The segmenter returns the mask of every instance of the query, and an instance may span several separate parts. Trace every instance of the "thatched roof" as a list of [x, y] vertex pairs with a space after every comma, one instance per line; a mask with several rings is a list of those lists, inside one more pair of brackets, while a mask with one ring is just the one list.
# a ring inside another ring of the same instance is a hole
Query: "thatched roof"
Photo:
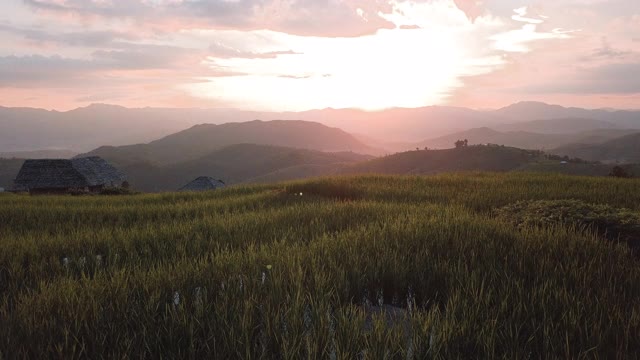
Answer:
[[199, 177], [178, 190], [181, 191], [203, 191], [216, 190], [214, 189], [225, 187], [225, 183], [221, 180], [213, 179], [215, 178], [208, 177], [202, 176], [204, 177]]
[[100, 157], [86, 157], [88, 158], [66, 159], [54, 159], [26, 160], [14, 182], [17, 190], [44, 189], [55, 189], [80, 188], [98, 186], [120, 186], [126, 179], [125, 175]]

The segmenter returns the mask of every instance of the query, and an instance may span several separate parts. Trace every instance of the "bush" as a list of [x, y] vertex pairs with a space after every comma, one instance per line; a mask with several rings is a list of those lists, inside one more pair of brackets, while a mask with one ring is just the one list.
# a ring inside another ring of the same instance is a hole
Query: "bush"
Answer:
[[623, 178], [631, 178], [634, 176], [630, 173], [624, 168], [620, 166], [615, 166], [608, 175], [612, 177]]
[[626, 241], [633, 249], [640, 248], [640, 213], [627, 209], [598, 204], [591, 204], [578, 200], [542, 200], [538, 201], [522, 201], [511, 204], [494, 211], [496, 216], [521, 227], [535, 226], [540, 227], [556, 224], [561, 224], [591, 229], [610, 239]]

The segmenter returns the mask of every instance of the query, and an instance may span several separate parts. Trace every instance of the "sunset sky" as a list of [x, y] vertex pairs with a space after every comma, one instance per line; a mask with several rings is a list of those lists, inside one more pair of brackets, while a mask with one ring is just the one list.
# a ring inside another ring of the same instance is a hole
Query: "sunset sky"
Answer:
[[373, 110], [394, 107], [417, 107], [431, 105], [451, 105], [478, 108], [495, 108], [526, 99], [570, 106], [624, 108], [640, 108], [640, 0], [173, 0], [1, 0], [0, 11], [0, 105], [37, 107], [65, 110], [94, 103], [107, 103], [133, 107], [220, 107], [259, 110], [295, 111], [331, 107]]

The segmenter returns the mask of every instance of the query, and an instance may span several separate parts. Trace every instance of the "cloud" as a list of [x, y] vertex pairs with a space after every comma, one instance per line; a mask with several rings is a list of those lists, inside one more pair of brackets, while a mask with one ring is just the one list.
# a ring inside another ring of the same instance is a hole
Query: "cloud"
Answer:
[[516, 21], [529, 23], [532, 24], [540, 24], [544, 22], [543, 18], [536, 19], [536, 18], [531, 17], [527, 17], [528, 9], [529, 8], [525, 6], [514, 10], [515, 14], [511, 18]]
[[615, 49], [612, 46], [609, 42], [606, 37], [602, 37], [602, 46], [594, 50], [590, 56], [585, 57], [585, 59], [618, 59], [626, 57], [634, 53], [631, 51], [626, 51]]
[[516, 52], [525, 53], [531, 51], [529, 44], [535, 41], [558, 39], [570, 39], [572, 33], [580, 30], [566, 30], [559, 28], [552, 29], [551, 31], [540, 31], [538, 27], [546, 21], [542, 18], [536, 19], [527, 16], [528, 12], [528, 7], [522, 7], [514, 10], [515, 15], [511, 16], [514, 21], [526, 23], [521, 28], [507, 31], [492, 35], [490, 39], [494, 41], [494, 47], [498, 50], [509, 52]]
[[0, 22], [0, 42], [8, 44], [0, 54], [0, 86], [36, 92], [63, 86], [77, 102], [114, 98], [128, 103], [126, 94], [139, 99], [142, 93], [158, 99], [165, 94], [186, 103], [194, 100], [188, 96], [197, 92], [203, 103], [222, 101], [228, 107], [235, 100], [276, 108], [332, 106], [336, 107], [415, 106], [439, 103], [461, 90], [477, 94], [487, 92], [499, 97], [507, 92], [524, 96], [568, 92], [591, 93], [598, 84], [607, 89], [629, 93], [635, 88], [632, 76], [621, 80], [621, 73], [636, 74], [630, 64], [637, 62], [639, 11], [634, 1], [624, 0], [516, 0], [91, 0], [11, 0], [0, 5], [0, 10], [12, 15], [9, 22]]
[[308, 79], [312, 77], [312, 75], [298, 75], [300, 76], [294, 75], [278, 75], [279, 78], [295, 79], [297, 80], [304, 79]]
[[421, 27], [417, 25], [402, 25], [398, 28], [405, 30], [412, 30], [421, 29]]
[[25, 28], [6, 24], [0, 24], [0, 32], [9, 33], [18, 36], [35, 43], [49, 43], [64, 44], [72, 46], [91, 47], [99, 47], [111, 45], [118, 40], [133, 40], [139, 38], [131, 33], [106, 30], [98, 31], [57, 32], [46, 29], [32, 28]]
[[393, 27], [390, 23], [379, 16], [380, 12], [389, 11], [390, 5], [383, 1], [357, 0], [331, 1], [303, 0], [191, 0], [159, 1], [140, 0], [114, 1], [84, 0], [23, 0], [25, 4], [37, 10], [55, 14], [69, 14], [87, 17], [115, 18], [128, 19], [136, 22], [139, 27], [176, 26], [183, 29], [190, 28], [204, 28], [250, 30], [258, 30], [265, 29], [300, 35], [314, 36], [351, 37], [374, 33], [380, 29]]
[[23, 57], [13, 56], [0, 57], [0, 87], [50, 87], [55, 84], [70, 83], [83, 78], [83, 74], [94, 71], [100, 67], [95, 63], [91, 61], [76, 59], [68, 59], [57, 56], [48, 57], [37, 55]]
[[523, 88], [524, 92], [533, 93], [596, 94], [636, 94], [640, 93], [640, 62], [635, 63], [621, 63], [611, 64], [590, 68], [585, 68], [579, 69], [575, 75], [570, 78], [560, 81], [543, 85], [526, 87]]
[[467, 17], [472, 21], [476, 19], [484, 13], [483, 5], [484, 1], [480, 0], [454, 0], [455, 5], [464, 12]]
[[230, 69], [203, 62], [201, 52], [176, 47], [147, 45], [131, 45], [129, 49], [113, 50], [101, 50], [93, 52], [89, 58], [69, 58], [56, 55], [52, 56], [33, 55], [29, 56], [10, 56], [0, 57], [0, 87], [36, 87], [45, 88], [98, 87], [107, 85], [111, 86], [124, 83], [167, 83], [172, 85], [198, 82], [201, 77], [239, 76], [244, 74]]
[[225, 45], [219, 42], [217, 42], [209, 46], [209, 51], [211, 52], [210, 56], [217, 58], [235, 58], [258, 59], [273, 59], [283, 55], [301, 55], [301, 53], [290, 50], [272, 51], [264, 52], [260, 52], [248, 51], [237, 49], [230, 46]]

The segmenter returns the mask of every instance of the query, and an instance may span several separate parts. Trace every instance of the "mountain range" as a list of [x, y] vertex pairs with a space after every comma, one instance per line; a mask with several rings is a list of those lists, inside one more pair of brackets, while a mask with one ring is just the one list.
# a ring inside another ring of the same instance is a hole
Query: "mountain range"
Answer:
[[363, 143], [355, 137], [337, 128], [332, 128], [318, 123], [305, 121], [256, 121], [240, 123], [229, 123], [220, 125], [208, 124], [198, 125], [149, 143], [116, 147], [106, 146], [98, 148], [80, 156], [100, 156], [114, 163], [121, 165], [143, 162], [161, 165], [177, 163], [196, 159], [228, 146], [238, 144], [274, 145], [284, 147], [330, 152], [348, 151], [362, 154], [379, 155], [384, 151], [371, 147]]
[[129, 163], [122, 164], [115, 161], [111, 161], [127, 175], [129, 181], [135, 189], [148, 192], [167, 191], [174, 191], [199, 176], [209, 176], [220, 179], [229, 184], [281, 181], [333, 174], [346, 165], [369, 160], [374, 157], [350, 152], [325, 152], [313, 150], [268, 145], [246, 144], [236, 144], [220, 148], [209, 153], [189, 160], [167, 164], [160, 164], [147, 162]]
[[554, 150], [555, 153], [584, 159], [594, 161], [598, 161], [610, 163], [640, 163], [640, 132], [597, 143], [577, 143], [562, 146]]
[[[479, 111], [461, 108], [435, 107], [416, 109], [395, 109], [372, 113], [355, 110], [321, 110], [302, 113], [279, 113], [285, 118], [295, 115], [305, 120], [258, 120], [212, 124], [186, 125], [213, 117], [214, 122], [234, 119], [242, 113], [254, 115], [260, 114], [227, 110], [207, 110], [133, 109], [99, 105], [64, 113], [30, 109], [0, 109], [13, 114], [24, 112], [31, 114], [23, 123], [11, 117], [0, 117], [0, 127], [10, 133], [0, 132], [0, 139], [13, 139], [11, 143], [0, 142], [0, 148], [10, 148], [20, 139], [35, 139], [35, 148], [40, 140], [56, 145], [44, 150], [28, 150], [30, 143], [21, 143], [24, 150], [0, 152], [0, 178], [0, 187], [9, 188], [24, 158], [68, 158], [83, 152], [79, 157], [93, 155], [103, 157], [126, 173], [135, 189], [152, 192], [175, 190], [194, 178], [201, 176], [211, 176], [233, 184], [249, 182], [268, 182], [344, 173], [363, 173], [428, 174], [445, 171], [475, 170], [496, 171], [547, 171], [589, 175], [607, 175], [610, 165], [591, 162], [550, 160], [537, 150], [544, 149], [547, 153], [592, 161], [630, 163], [640, 163], [640, 112], [573, 109], [537, 103], [521, 103], [494, 111]], [[337, 121], [343, 115], [343, 126], [354, 128], [360, 123], [359, 132], [347, 132], [343, 128], [327, 125]], [[494, 144], [489, 146], [471, 146], [461, 149], [451, 149], [455, 141], [467, 139], [469, 145]], [[468, 126], [464, 130], [429, 137], [447, 128]], [[27, 123], [38, 123], [37, 136], [23, 128]], [[126, 139], [145, 139], [153, 134], [162, 134], [155, 138], [130, 145]], [[87, 152], [72, 150], [89, 147], [92, 142], [103, 142]], [[535, 116], [562, 116], [557, 118], [530, 120]], [[421, 141], [407, 141], [409, 131]], [[386, 135], [376, 138], [371, 135], [382, 130]], [[48, 137], [45, 132], [49, 128], [55, 128]], [[151, 127], [154, 131], [144, 132], [144, 127]], [[173, 127], [188, 127], [171, 132]], [[598, 118], [582, 117], [590, 114]], [[420, 150], [425, 148], [446, 150]]]
[[592, 110], [564, 107], [534, 102], [523, 102], [496, 110], [476, 110], [457, 107], [435, 106], [411, 109], [398, 108], [372, 112], [353, 109], [326, 109], [301, 112], [258, 112], [229, 109], [173, 109], [151, 108], [130, 109], [118, 106], [97, 104], [64, 112], [27, 108], [0, 108], [0, 152], [7, 152], [61, 149], [84, 152], [106, 145], [114, 146], [147, 143], [199, 124], [220, 124], [258, 120], [302, 120], [320, 123], [385, 144], [388, 151], [401, 151], [403, 144], [414, 144], [449, 134], [474, 128], [488, 127], [500, 131], [523, 131], [553, 134], [600, 129], [640, 129], [640, 111], [628, 111]]
[[450, 134], [440, 137], [423, 141], [413, 146], [421, 148], [426, 147], [438, 149], [442, 149], [451, 148], [456, 140], [464, 139], [468, 139], [470, 144], [496, 144], [516, 147], [526, 149], [531, 149], [544, 150], [554, 152], [561, 151], [561, 147], [573, 144], [597, 144], [635, 133], [640, 133], [640, 129], [614, 129], [608, 128], [585, 130], [579, 130], [574, 133], [541, 133], [518, 130], [512, 131], [500, 131], [486, 127], [476, 128]]

